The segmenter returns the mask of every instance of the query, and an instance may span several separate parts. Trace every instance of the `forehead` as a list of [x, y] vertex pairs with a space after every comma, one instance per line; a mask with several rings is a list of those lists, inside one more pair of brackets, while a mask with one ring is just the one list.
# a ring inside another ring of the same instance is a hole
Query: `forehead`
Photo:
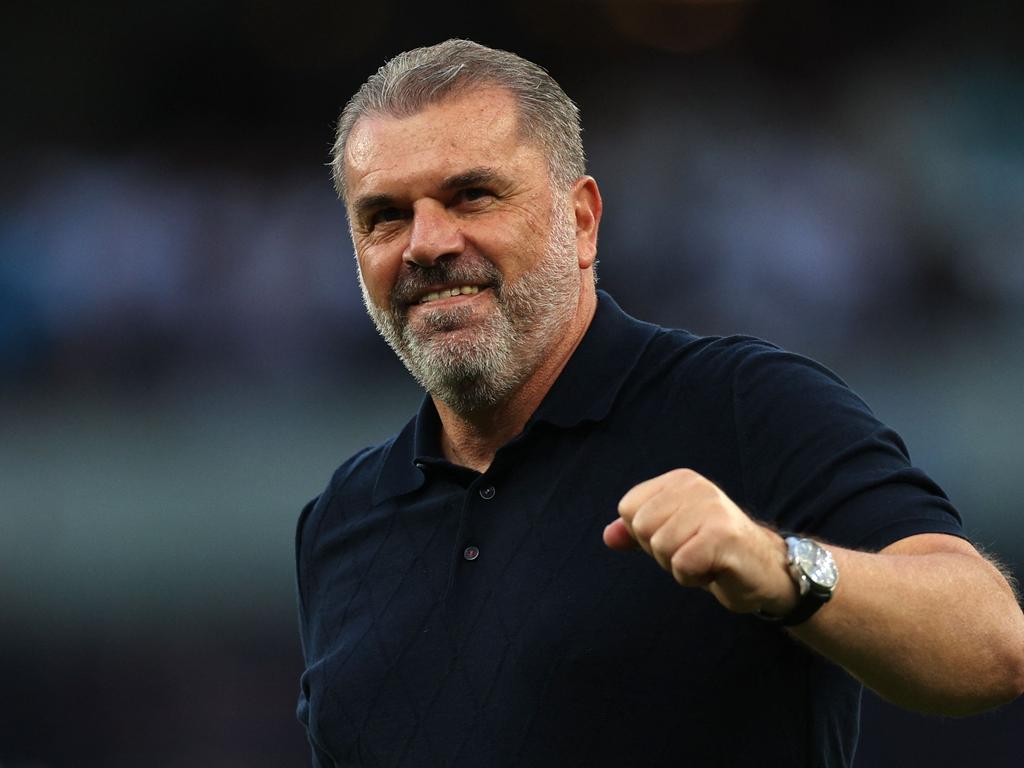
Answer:
[[517, 104], [512, 94], [501, 88], [484, 88], [451, 97], [409, 116], [401, 117], [371, 114], [358, 119], [350, 134], [345, 149], [345, 178], [350, 197], [360, 191], [381, 186], [426, 183], [432, 178], [442, 178], [476, 166], [505, 166], [520, 170], [535, 170], [538, 163], [546, 171], [545, 159], [539, 149], [520, 136]]

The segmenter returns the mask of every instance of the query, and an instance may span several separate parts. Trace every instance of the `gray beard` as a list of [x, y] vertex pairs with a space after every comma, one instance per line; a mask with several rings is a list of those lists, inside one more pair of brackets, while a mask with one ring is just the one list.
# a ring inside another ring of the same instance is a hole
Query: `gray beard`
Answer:
[[[400, 278], [392, 291], [388, 310], [373, 306], [360, 277], [365, 305], [380, 334], [426, 391], [460, 415], [467, 415], [494, 407], [509, 398], [537, 368], [575, 313], [579, 297], [579, 280], [574, 223], [558, 212], [540, 263], [513, 283], [506, 282], [494, 264], [474, 256], [442, 260], [430, 267], [415, 267]], [[473, 312], [467, 307], [432, 310], [414, 328], [408, 318], [409, 298], [436, 284], [485, 284], [492, 289], [497, 307], [471, 330], [462, 330]]]

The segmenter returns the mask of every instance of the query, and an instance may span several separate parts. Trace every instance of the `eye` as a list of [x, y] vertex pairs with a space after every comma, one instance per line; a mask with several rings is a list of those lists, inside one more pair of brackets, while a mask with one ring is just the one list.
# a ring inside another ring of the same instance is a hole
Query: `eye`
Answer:
[[377, 210], [373, 213], [369, 220], [369, 224], [371, 229], [379, 225], [399, 221], [407, 216], [406, 212], [401, 209], [394, 207], [388, 207]]
[[456, 197], [456, 202], [475, 202], [489, 197], [493, 197], [493, 193], [488, 189], [480, 187], [473, 187], [460, 190]]

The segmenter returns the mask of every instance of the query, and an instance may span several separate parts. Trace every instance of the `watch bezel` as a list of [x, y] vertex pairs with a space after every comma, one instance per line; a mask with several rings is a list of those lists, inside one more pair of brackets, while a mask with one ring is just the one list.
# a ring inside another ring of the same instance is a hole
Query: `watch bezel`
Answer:
[[[762, 613], [757, 614], [760, 618], [786, 626], [795, 626], [807, 620], [832, 598], [839, 579], [838, 567], [832, 554], [828, 549], [812, 539], [790, 535], [782, 535], [787, 548], [786, 562], [787, 568], [797, 588], [798, 594], [797, 602], [792, 611], [784, 616], [774, 616]], [[814, 560], [815, 564], [820, 556], [826, 558], [832, 576], [830, 585], [815, 580], [805, 568], [797, 554], [797, 548], [801, 545], [811, 545], [814, 549]]]
[[[810, 591], [831, 596], [838, 582], [838, 570], [832, 553], [826, 548], [811, 539], [792, 536], [787, 536], [785, 540], [787, 545], [787, 560], [801, 586], [801, 594]], [[830, 578], [823, 580], [815, 578], [814, 570], [820, 567], [823, 561]], [[812, 549], [814, 556], [808, 557], [799, 553], [800, 547], [808, 547]]]

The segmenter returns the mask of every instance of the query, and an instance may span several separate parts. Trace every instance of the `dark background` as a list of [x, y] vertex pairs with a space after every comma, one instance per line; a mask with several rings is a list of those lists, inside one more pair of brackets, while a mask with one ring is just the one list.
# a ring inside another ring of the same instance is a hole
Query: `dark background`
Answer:
[[[0, 251], [0, 766], [291, 766], [309, 761], [293, 711], [301, 665], [293, 606], [292, 535], [297, 511], [347, 455], [404, 424], [420, 396], [362, 314], [342, 207], [334, 200], [326, 169], [333, 121], [350, 94], [386, 57], [406, 48], [460, 35], [516, 51], [545, 65], [581, 105], [591, 168], [605, 195], [600, 283], [635, 315], [704, 333], [751, 332], [817, 358], [839, 371], [907, 440], [915, 460], [941, 482], [964, 513], [970, 535], [1021, 573], [1024, 555], [1019, 489], [1024, 401], [1024, 72], [1019, 4], [905, 3], [881, 12], [814, 2], [523, 1], [507, 4], [195, 2], [7, 4], [3, 20]], [[968, 721], [903, 714], [868, 696], [858, 765], [1020, 766], [1021, 702]]]

